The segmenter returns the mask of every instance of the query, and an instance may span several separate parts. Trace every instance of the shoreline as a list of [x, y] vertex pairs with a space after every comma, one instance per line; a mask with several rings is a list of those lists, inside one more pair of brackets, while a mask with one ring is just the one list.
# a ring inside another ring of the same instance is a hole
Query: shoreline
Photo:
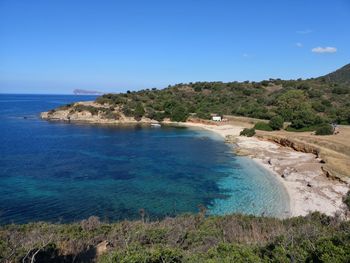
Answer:
[[[317, 211], [332, 216], [338, 214], [345, 218], [349, 216], [347, 212], [346, 206], [343, 202], [343, 197], [349, 189], [348, 184], [327, 177], [323, 170], [322, 161], [313, 153], [308, 153], [302, 152], [263, 138], [238, 136], [245, 127], [243, 125], [220, 123], [182, 122], [163, 121], [159, 124], [174, 126], [192, 128], [200, 128], [214, 133], [220, 137], [226, 142], [235, 145], [233, 149], [237, 155], [244, 156], [251, 159], [264, 168], [281, 183], [289, 197], [289, 217], [300, 216], [304, 216], [312, 212]], [[77, 119], [70, 120], [71, 122], [78, 123], [102, 125], [120, 125], [124, 124], [133, 125], [151, 125], [151, 123], [160, 123], [144, 119], [138, 122], [134, 121], [129, 121], [129, 118], [118, 121], [108, 122], [86, 118], [84, 114]], [[48, 118], [42, 113], [40, 118], [52, 121], [61, 121], [65, 119]]]
[[287, 147], [279, 145], [276, 143], [259, 139], [255, 137], [240, 137], [239, 134], [244, 127], [229, 124], [219, 125], [212, 125], [208, 124], [185, 122], [176, 125], [192, 128], [201, 128], [217, 134], [227, 142], [235, 145], [235, 150], [238, 155], [245, 156], [251, 159], [266, 170], [279, 181], [289, 197], [289, 213], [288, 217], [300, 216], [304, 216], [311, 212], [317, 211], [332, 216], [336, 214], [340, 214], [346, 217], [346, 207], [342, 200], [342, 198], [349, 189], [345, 183], [327, 178], [322, 169], [320, 161], [315, 154], [299, 152]]

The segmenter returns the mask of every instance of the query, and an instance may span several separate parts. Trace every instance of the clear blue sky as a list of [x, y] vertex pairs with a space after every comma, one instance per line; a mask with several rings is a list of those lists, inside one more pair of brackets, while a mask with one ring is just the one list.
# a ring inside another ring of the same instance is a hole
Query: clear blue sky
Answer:
[[0, 0], [0, 93], [71, 93], [74, 88], [116, 92], [166, 86], [173, 83], [196, 81], [229, 81], [258, 80], [281, 77], [285, 79], [315, 77], [329, 72], [350, 62], [350, 0], [344, 0], [240, 0], [236, 1], [226, 0], [138, 0], [111, 1], [103, 0]]

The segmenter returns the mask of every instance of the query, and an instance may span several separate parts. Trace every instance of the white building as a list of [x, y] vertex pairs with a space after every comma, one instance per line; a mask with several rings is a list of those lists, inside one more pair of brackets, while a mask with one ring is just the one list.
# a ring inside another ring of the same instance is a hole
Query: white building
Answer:
[[213, 121], [217, 121], [221, 122], [222, 121], [222, 117], [220, 116], [213, 116], [212, 119]]

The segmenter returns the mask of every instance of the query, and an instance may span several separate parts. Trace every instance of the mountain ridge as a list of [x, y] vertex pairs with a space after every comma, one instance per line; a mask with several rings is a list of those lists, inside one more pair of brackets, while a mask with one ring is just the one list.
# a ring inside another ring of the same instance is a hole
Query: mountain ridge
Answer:
[[343, 83], [349, 84], [350, 82], [350, 63], [332, 72], [320, 77], [320, 78], [324, 78], [328, 81], [338, 83], [340, 83], [345, 84]]

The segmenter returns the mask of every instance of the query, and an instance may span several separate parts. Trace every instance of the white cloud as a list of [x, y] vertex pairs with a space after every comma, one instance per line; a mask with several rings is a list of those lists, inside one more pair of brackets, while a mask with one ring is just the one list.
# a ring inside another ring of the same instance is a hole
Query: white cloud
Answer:
[[296, 46], [300, 48], [303, 47], [303, 44], [299, 42], [298, 43], [297, 41]]
[[245, 53], [243, 53], [242, 56], [245, 57], [249, 57], [249, 54]]
[[304, 30], [301, 30], [295, 32], [298, 34], [309, 34], [313, 32], [312, 30], [308, 29]]
[[311, 51], [315, 53], [333, 53], [337, 52], [337, 48], [333, 47], [316, 47], [311, 50]]

